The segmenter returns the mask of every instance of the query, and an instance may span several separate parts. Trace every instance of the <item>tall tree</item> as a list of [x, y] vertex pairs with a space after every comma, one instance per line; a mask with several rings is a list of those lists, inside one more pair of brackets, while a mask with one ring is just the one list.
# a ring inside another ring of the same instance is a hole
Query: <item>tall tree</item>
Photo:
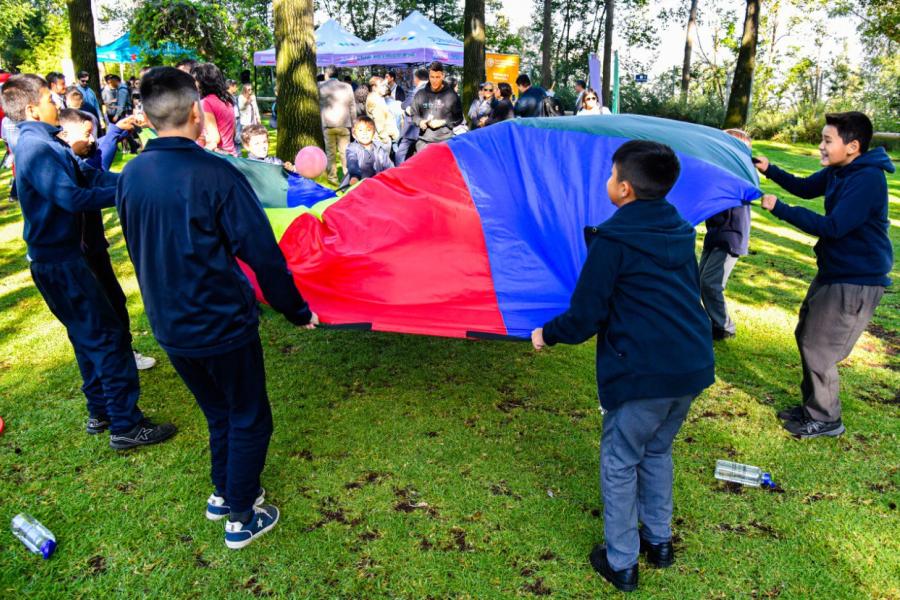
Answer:
[[691, 0], [691, 4], [686, 33], [686, 37], [683, 64], [682, 68], [681, 91], [681, 99], [682, 103], [687, 101], [691, 75], [691, 61], [692, 49], [696, 32], [696, 28], [698, 0]]
[[742, 128], [748, 121], [753, 78], [756, 62], [756, 55], [759, 25], [761, 0], [746, 0], [746, 10], [742, 40], [734, 73], [723, 128]]
[[464, 59], [463, 82], [463, 106], [466, 111], [478, 92], [478, 83], [485, 81], [485, 0], [466, 0], [464, 14]]
[[71, 35], [71, 55], [76, 73], [82, 71], [87, 71], [90, 77], [89, 85], [94, 91], [98, 98], [100, 98], [100, 86], [96, 52], [96, 44], [91, 0], [66, 0], [68, 10], [69, 24]]
[[612, 50], [614, 23], [614, 16], [615, 0], [606, 0], [606, 10], [604, 40], [602, 87], [602, 103], [610, 107], [612, 103], [610, 96], [612, 67]]
[[543, 0], [543, 36], [542, 41], [541, 84], [548, 89], [552, 86], [552, 38], [553, 34], [552, 27], [552, 0]]
[[313, 17], [313, 0], [273, 0], [276, 57], [278, 143], [276, 156], [286, 161], [292, 161], [300, 148], [309, 145], [325, 146], [321, 122], [316, 74], [316, 48]]

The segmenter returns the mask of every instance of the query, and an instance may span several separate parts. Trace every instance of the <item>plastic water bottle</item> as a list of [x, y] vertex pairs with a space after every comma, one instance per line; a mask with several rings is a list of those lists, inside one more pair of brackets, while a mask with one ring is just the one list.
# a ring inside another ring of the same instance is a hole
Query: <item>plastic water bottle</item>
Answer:
[[54, 535], [38, 521], [33, 517], [25, 513], [21, 513], [12, 518], [11, 527], [13, 533], [32, 553], [39, 554], [46, 560], [50, 558], [56, 548], [57, 544]]
[[774, 488], [776, 484], [772, 481], [770, 473], [762, 471], [759, 467], [723, 460], [717, 460], [714, 477], [720, 480], [731, 482], [754, 487], [763, 487]]

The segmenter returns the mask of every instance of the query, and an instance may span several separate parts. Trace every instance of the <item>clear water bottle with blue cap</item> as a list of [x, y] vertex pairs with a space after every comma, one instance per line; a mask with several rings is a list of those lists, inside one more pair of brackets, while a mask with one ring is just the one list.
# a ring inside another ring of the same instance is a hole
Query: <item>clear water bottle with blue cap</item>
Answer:
[[714, 478], [747, 486], [758, 487], [775, 488], [776, 486], [771, 477], [770, 473], [762, 471], [759, 467], [723, 460], [717, 460]]
[[55, 537], [49, 530], [33, 517], [25, 513], [21, 513], [12, 518], [11, 528], [14, 535], [33, 553], [41, 555], [45, 560], [50, 558], [55, 550], [57, 545]]

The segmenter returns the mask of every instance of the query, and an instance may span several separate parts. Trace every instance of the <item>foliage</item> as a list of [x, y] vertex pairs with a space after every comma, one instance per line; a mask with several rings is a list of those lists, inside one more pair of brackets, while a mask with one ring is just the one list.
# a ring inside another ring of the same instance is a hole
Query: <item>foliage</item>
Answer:
[[69, 55], [69, 30], [64, 0], [0, 0], [0, 66], [44, 74], [52, 70], [61, 70], [60, 59]]

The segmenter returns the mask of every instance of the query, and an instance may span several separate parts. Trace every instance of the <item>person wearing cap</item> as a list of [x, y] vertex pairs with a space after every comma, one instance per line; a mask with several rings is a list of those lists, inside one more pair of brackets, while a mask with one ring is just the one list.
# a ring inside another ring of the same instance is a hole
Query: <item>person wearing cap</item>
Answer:
[[479, 85], [479, 95], [474, 99], [470, 106], [468, 113], [468, 117], [471, 123], [473, 129], [484, 126], [485, 123], [491, 112], [493, 103], [494, 87], [491, 82], [484, 82]]

